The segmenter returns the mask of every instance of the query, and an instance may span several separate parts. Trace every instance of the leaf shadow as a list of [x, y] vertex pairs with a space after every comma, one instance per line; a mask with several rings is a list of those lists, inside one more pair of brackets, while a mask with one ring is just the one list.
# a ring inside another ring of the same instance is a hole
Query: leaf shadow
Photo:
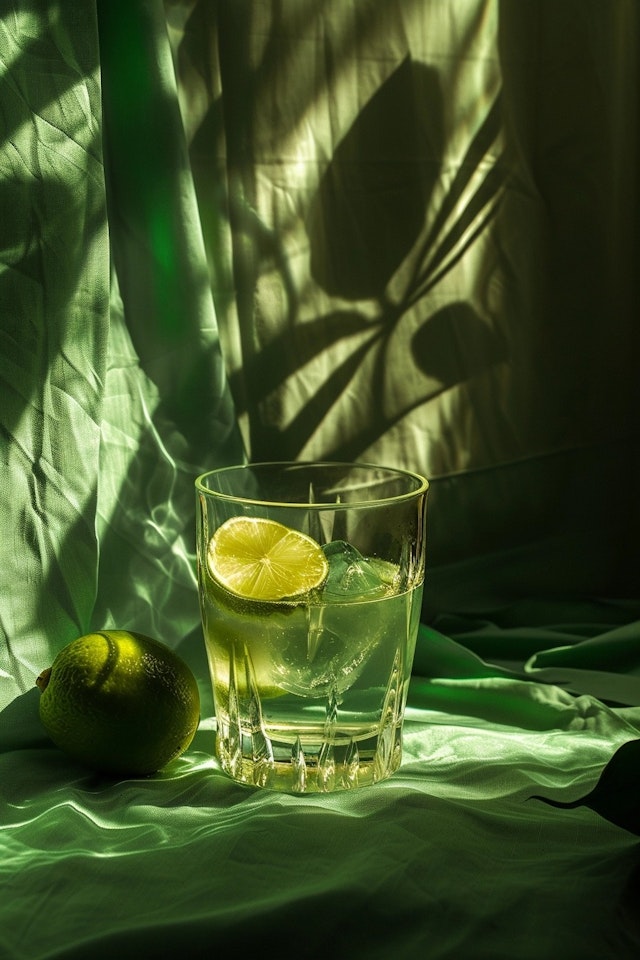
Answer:
[[[287, 376], [304, 366], [328, 348], [359, 334], [366, 334], [368, 329], [375, 329], [379, 324], [374, 324], [355, 310], [338, 310], [333, 313], [287, 329], [278, 334], [255, 355], [247, 357], [243, 370], [230, 374], [230, 383], [234, 394], [239, 393], [240, 381], [246, 379], [247, 386], [254, 403], [263, 399], [279, 387]], [[244, 413], [247, 407], [241, 404], [237, 408], [239, 413]]]
[[423, 226], [424, 211], [439, 177], [444, 136], [443, 103], [437, 71], [407, 57], [381, 86], [359, 114], [346, 135], [336, 148], [320, 183], [308, 216], [307, 227], [311, 252], [311, 276], [327, 293], [350, 300], [381, 298], [393, 274], [408, 255]]
[[451, 387], [481, 373], [488, 368], [506, 359], [507, 351], [505, 342], [483, 322], [470, 304], [464, 301], [456, 301], [445, 306], [431, 316], [428, 321], [416, 330], [411, 341], [411, 350], [416, 366], [428, 376], [440, 381], [443, 388]]
[[566, 802], [555, 800], [538, 795], [532, 797], [557, 808], [570, 809], [582, 806], [587, 806], [612, 823], [640, 837], [640, 740], [636, 739], [623, 744], [613, 755], [604, 768], [597, 784], [586, 796], [578, 800]]
[[[508, 358], [506, 342], [483, 321], [470, 302], [455, 301], [424, 318], [411, 339], [410, 356], [416, 369], [435, 382], [409, 404], [386, 414], [381, 391], [385, 376], [387, 350], [394, 332], [404, 315], [445, 277], [498, 212], [505, 171], [499, 160], [475, 186], [472, 182], [500, 132], [500, 99], [499, 95], [472, 140], [427, 235], [419, 240], [425, 213], [440, 168], [435, 161], [423, 164], [426, 171], [404, 183], [413, 206], [410, 215], [398, 196], [385, 194], [383, 179], [375, 163], [358, 163], [358, 151], [373, 149], [383, 136], [392, 141], [390, 119], [402, 115], [400, 104], [410, 87], [415, 97], [421, 92], [437, 113], [439, 90], [434, 72], [406, 60], [366, 107], [337, 151], [322, 182], [308, 222], [312, 275], [326, 292], [346, 299], [371, 298], [378, 303], [378, 315], [362, 321], [380, 329], [357, 353], [362, 362], [372, 349], [378, 351], [372, 362], [376, 385], [366, 419], [330, 448], [325, 455], [339, 459], [359, 456], [409, 413], [447, 389], [474, 377]], [[293, 327], [252, 358], [251, 401], [255, 409], [305, 363], [358, 328], [358, 313], [338, 310], [301, 327], [297, 336]], [[305, 402], [286, 428], [269, 431], [268, 447], [295, 457], [358, 373], [352, 356], [333, 370], [324, 386]], [[396, 304], [387, 300], [386, 291], [391, 277], [419, 243], [406, 288]], [[380, 165], [392, 179], [397, 179], [398, 161], [390, 151]], [[419, 133], [414, 141], [400, 142], [399, 157], [421, 150]], [[437, 151], [440, 140], [437, 121], [422, 155]]]
[[[222, 94], [208, 78], [213, 99], [191, 146], [201, 200], [213, 199], [207, 152], [225, 142], [228, 180], [225, 214], [231, 231], [233, 280], [239, 323], [239, 345], [242, 361], [229, 376], [237, 414], [247, 416], [251, 457], [295, 457], [352, 387], [363, 362], [376, 379], [369, 384], [367, 404], [324, 456], [353, 455], [366, 449], [406, 415], [451, 386], [478, 375], [506, 357], [506, 346], [469, 303], [451, 303], [429, 316], [426, 300], [407, 360], [431, 382], [403, 408], [388, 411], [382, 392], [392, 336], [407, 312], [415, 309], [458, 263], [497, 214], [506, 173], [497, 142], [502, 129], [501, 94], [489, 105], [450, 176], [443, 179], [446, 134], [444, 101], [439, 69], [405, 56], [364, 105], [333, 150], [306, 215], [310, 278], [323, 292], [354, 307], [339, 306], [309, 321], [299, 321], [298, 291], [277, 229], [268, 228], [251, 204], [255, 183], [253, 148], [271, 154], [300, 122], [316, 92], [307, 69], [297, 71], [295, 89], [286, 94], [286, 110], [260, 111], [262, 91], [292, 72], [300, 51], [281, 27], [279, 6], [257, 61], [251, 62], [248, 45], [250, 9], [228, 8], [214, 14], [196, 3], [192, 30], [185, 38], [185, 67], [198, 56], [203, 34], [217, 28], [226, 42], [219, 47]], [[256, 338], [256, 289], [265, 266], [280, 277], [282, 323], [272, 340]], [[304, 379], [304, 367], [324, 353], [328, 359], [315, 391]], [[333, 349], [369, 327], [378, 331], [351, 352]], [[286, 395], [294, 375], [302, 385], [292, 420]], [[348, 52], [355, 39], [347, 33], [332, 38], [334, 56]], [[435, 188], [445, 191], [434, 207]], [[390, 281], [395, 284], [394, 303], [389, 299]], [[368, 300], [366, 311], [355, 303]]]

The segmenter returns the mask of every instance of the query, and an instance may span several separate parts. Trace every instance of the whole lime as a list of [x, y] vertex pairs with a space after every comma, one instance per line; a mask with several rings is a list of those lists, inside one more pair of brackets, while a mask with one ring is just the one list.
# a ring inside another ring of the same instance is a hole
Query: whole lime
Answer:
[[189, 666], [169, 647], [143, 634], [121, 630], [106, 630], [81, 636], [68, 644], [57, 654], [51, 667], [41, 673], [36, 682], [41, 692], [39, 703], [40, 718], [54, 743], [71, 756], [98, 771], [112, 775], [139, 776], [157, 772], [183, 753], [191, 743], [199, 723], [200, 703], [197, 683]]

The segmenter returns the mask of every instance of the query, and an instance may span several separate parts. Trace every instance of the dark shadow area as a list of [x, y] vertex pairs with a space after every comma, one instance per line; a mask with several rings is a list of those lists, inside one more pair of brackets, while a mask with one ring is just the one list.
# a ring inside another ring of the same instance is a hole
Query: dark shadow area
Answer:
[[35, 686], [35, 675], [33, 688], [15, 698], [0, 712], [0, 752], [6, 752], [50, 745], [51, 742], [40, 720], [38, 709], [40, 692]]
[[[3, 357], [6, 362], [0, 418], [3, 427], [11, 437], [24, 414], [33, 404], [40, 413], [41, 401], [36, 399], [49, 379], [52, 365], [57, 362], [64, 337], [69, 306], [84, 266], [84, 262], [72, 263], [64, 254], [64, 246], [74, 225], [74, 198], [71, 189], [61, 181], [47, 178], [38, 179], [34, 170], [30, 175], [23, 170], [21, 180], [0, 181], [0, 260], [3, 268], [0, 274], [0, 339]], [[43, 255], [43, 248], [48, 248], [48, 255]]]
[[[552, 806], [565, 809], [587, 806], [609, 821], [630, 832], [640, 836], [640, 740], [632, 740], [622, 745], [613, 755], [605, 767], [595, 787], [584, 797], [575, 801], [565, 802], [538, 796], [530, 798], [540, 800]], [[632, 884], [637, 885], [637, 872]]]
[[507, 359], [507, 347], [496, 332], [480, 319], [468, 302], [453, 302], [432, 315], [426, 323], [417, 330], [412, 339], [411, 349], [415, 365], [428, 376], [440, 381], [444, 389], [484, 372], [490, 367]]
[[443, 150], [443, 108], [438, 71], [406, 58], [380, 87], [360, 112], [347, 134], [337, 146], [322, 178], [308, 217], [308, 232], [311, 251], [311, 273], [316, 282], [329, 294], [351, 300], [375, 298], [382, 299], [393, 274], [407, 257], [423, 227], [425, 211], [440, 173]]
[[[520, 376], [512, 381], [512, 404], [519, 411], [523, 439], [531, 451], [551, 442], [557, 446], [640, 437], [637, 412], [640, 406], [640, 270], [640, 205], [638, 201], [638, 170], [640, 166], [640, 115], [637, 104], [640, 75], [637, 4], [586, 4], [578, 0], [545, 0], [532, 4], [500, 0], [498, 46], [503, 85], [503, 125], [511, 175], [497, 239], [504, 259], [520, 280], [505, 287], [504, 311], [516, 319], [509, 329]], [[514, 257], [524, 229], [530, 234], [527, 273]], [[640, 515], [630, 510], [637, 536]]]

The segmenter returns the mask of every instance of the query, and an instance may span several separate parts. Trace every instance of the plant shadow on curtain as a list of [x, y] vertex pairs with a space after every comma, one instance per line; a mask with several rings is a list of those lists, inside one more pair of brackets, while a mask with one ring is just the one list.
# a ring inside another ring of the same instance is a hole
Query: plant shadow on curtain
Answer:
[[[270, 428], [261, 422], [251, 436], [252, 455], [257, 459], [270, 458], [275, 447], [283, 458], [297, 458], [366, 362], [370, 367], [369, 378], [380, 386], [355, 413], [346, 437], [333, 439], [323, 447], [323, 457], [346, 460], [360, 458], [395, 423], [434, 396], [504, 358], [504, 343], [482, 323], [469, 302], [453, 302], [434, 312], [413, 334], [405, 362], [414, 364], [439, 387], [414, 399], [408, 408], [387, 412], [383, 388], [391, 341], [399, 323], [451, 267], [473, 241], [473, 234], [461, 240], [483, 210], [485, 218], [478, 231], [496, 211], [503, 171], [493, 170], [448, 230], [442, 230], [452, 211], [458, 207], [473, 171], [500, 130], [497, 103], [475, 138], [427, 236], [422, 238], [425, 211], [440, 173], [438, 161], [442, 153], [442, 108], [437, 73], [406, 58], [383, 83], [362, 110], [334, 152], [322, 176], [307, 217], [311, 277], [329, 296], [348, 305], [299, 325], [291, 308], [289, 325], [262, 347], [230, 383], [241, 396], [240, 377], [247, 390], [247, 410], [261, 410], [271, 394], [316, 356], [361, 334], [363, 342], [338, 364], [286, 425]], [[387, 292], [396, 272], [413, 252], [414, 265], [393, 300]], [[406, 123], [407, 105], [413, 104], [418, 123]], [[368, 301], [368, 311], [357, 310], [357, 301]], [[455, 348], [458, 341], [465, 343], [464, 353]]]
[[[619, 202], [625, 188], [636, 196], [637, 126], [621, 127], [621, 117], [634, 115], [637, 55], [624, 40], [632, 13], [624, 4], [588, 10], [573, 2], [532, 6], [487, 0], [446, 19], [438, 16], [438, 3], [333, 5], [330, 16], [316, 4], [236, 5], [176, 4], [167, 9], [179, 92], [230, 383], [247, 453], [252, 458], [373, 458], [420, 470], [432, 478], [427, 615], [442, 609], [481, 611], [531, 597], [635, 596], [638, 512], [633, 494], [637, 469], [638, 332], [637, 327], [637, 218]], [[594, 510], [594, 489], [603, 508]]]
[[[444, 107], [438, 71], [404, 53], [384, 66], [383, 74], [365, 105], [353, 107], [357, 89], [333, 89], [330, 74], [340, 66], [322, 66], [329, 92], [317, 93], [316, 63], [301, 66], [294, 40], [286, 44], [286, 17], [274, 20], [258, 66], [252, 68], [246, 46], [252, 36], [252, 13], [224, 11], [214, 26], [200, 3], [191, 15], [197, 20], [178, 51], [178, 65], [192, 54], [187, 39], [219, 30], [221, 93], [192, 139], [191, 152], [203, 211], [211, 206], [211, 159], [226, 147], [229, 213], [240, 344], [238, 355], [228, 337], [231, 385], [239, 417], [248, 421], [245, 437], [252, 459], [295, 458], [313, 454], [335, 459], [353, 459], [367, 454], [392, 426], [442, 392], [506, 358], [501, 333], [482, 322], [471, 301], [451, 298], [439, 310], [424, 306], [426, 297], [458, 262], [497, 211], [505, 172], [497, 158], [478, 176], [500, 132], [499, 94], [465, 147], [456, 172], [434, 200], [434, 188], [443, 183]], [[380, 28], [380, 19], [366, 3], [357, 22], [347, 21], [335, 41], [342, 57], [357, 56], [357, 37]], [[313, 131], [314, 100], [342, 96], [354, 117], [345, 130], [335, 134], [325, 116]], [[418, 369], [423, 386], [407, 400], [393, 396], [407, 363]], [[261, 215], [263, 177], [275, 193], [289, 191], [290, 207]], [[287, 238], [296, 232], [307, 248], [303, 267]], [[287, 173], [303, 167], [301, 182], [286, 186]], [[411, 336], [398, 329], [414, 313]], [[425, 231], [425, 211], [435, 206], [436, 213]], [[302, 90], [274, 103], [284, 88]], [[291, 155], [307, 149], [309, 157]]]

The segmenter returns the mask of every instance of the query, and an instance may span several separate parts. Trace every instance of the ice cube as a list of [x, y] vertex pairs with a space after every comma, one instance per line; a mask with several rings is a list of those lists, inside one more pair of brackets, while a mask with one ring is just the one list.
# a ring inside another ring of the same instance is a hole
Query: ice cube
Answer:
[[380, 576], [374, 565], [349, 543], [341, 540], [337, 540], [324, 545], [323, 549], [329, 564], [329, 573], [322, 590], [323, 599], [336, 600], [356, 600], [384, 594], [388, 591], [388, 584]]
[[329, 565], [329, 574], [324, 586], [305, 603], [294, 609], [291, 614], [292, 619], [305, 615], [306, 629], [285, 625], [281, 632], [274, 632], [269, 644], [279, 687], [293, 694], [304, 697], [326, 697], [332, 693], [341, 698], [373, 663], [382, 663], [395, 649], [393, 643], [381, 643], [381, 638], [393, 635], [389, 627], [389, 609], [383, 612], [376, 602], [394, 594], [395, 565], [376, 558], [369, 560], [347, 542], [338, 540], [323, 546]]

